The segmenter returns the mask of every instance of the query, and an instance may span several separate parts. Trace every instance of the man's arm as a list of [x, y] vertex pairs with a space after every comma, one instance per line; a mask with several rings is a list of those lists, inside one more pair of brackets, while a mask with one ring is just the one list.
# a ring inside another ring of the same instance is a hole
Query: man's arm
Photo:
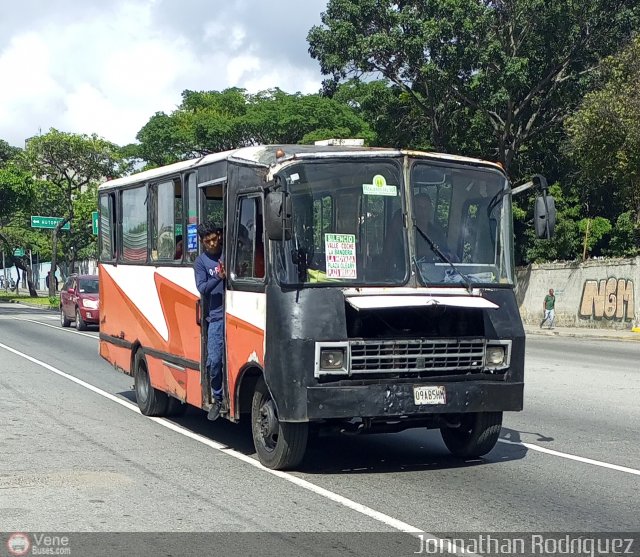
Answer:
[[198, 291], [204, 296], [210, 294], [223, 279], [223, 278], [216, 273], [212, 276], [208, 275], [205, 265], [197, 258], [194, 267], [196, 284]]

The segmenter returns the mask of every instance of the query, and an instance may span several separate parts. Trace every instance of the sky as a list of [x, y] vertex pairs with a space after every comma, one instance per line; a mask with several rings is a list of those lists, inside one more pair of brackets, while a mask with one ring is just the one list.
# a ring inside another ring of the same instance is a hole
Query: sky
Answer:
[[306, 36], [312, 26], [320, 23], [320, 13], [326, 9], [327, 0], [22, 0], [17, 2], [2, 0], [0, 23], [0, 139], [22, 148], [26, 139], [54, 128], [66, 132], [96, 134], [120, 145], [134, 142], [136, 134], [156, 111], [170, 113], [180, 104], [182, 90], [222, 90], [229, 87], [242, 87], [251, 92], [277, 87], [289, 93], [316, 93], [320, 88], [322, 79], [318, 62], [309, 56]]

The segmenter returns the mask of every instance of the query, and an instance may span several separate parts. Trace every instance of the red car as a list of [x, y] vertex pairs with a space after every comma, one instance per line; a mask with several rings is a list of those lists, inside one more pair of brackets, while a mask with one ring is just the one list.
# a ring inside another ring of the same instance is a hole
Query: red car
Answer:
[[99, 325], [99, 304], [98, 275], [74, 275], [69, 276], [60, 293], [60, 318], [62, 327], [68, 327], [73, 320], [77, 330], [85, 330], [88, 324]]

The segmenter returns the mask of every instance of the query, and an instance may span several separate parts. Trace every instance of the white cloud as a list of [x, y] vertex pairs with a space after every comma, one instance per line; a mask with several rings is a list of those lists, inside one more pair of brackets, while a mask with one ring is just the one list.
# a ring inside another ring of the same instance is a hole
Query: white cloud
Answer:
[[76, 133], [96, 133], [121, 145], [133, 141], [136, 133], [156, 111], [170, 112], [181, 100], [182, 90], [221, 90], [235, 85], [253, 91], [277, 87], [289, 92], [316, 92], [321, 82], [318, 64], [307, 55], [306, 34], [312, 25], [318, 23], [327, 0], [279, 0], [278, 10], [242, 0], [228, 0], [221, 9], [212, 10], [208, 0], [121, 0], [106, 2], [86, 2], [82, 11], [71, 1], [44, 3], [23, 0], [23, 4], [13, 4], [4, 24], [0, 22], [0, 73], [3, 83], [0, 93], [0, 138], [20, 147], [26, 138], [52, 127]]

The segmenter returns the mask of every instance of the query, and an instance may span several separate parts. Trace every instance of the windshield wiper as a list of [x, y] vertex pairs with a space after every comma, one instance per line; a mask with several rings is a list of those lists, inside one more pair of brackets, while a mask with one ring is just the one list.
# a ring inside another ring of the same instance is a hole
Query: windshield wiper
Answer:
[[[454, 264], [439, 248], [427, 234], [415, 223], [414, 227], [428, 244], [431, 249], [441, 260], [449, 265], [457, 275], [461, 277], [462, 281], [470, 295], [472, 294], [472, 286], [469, 277], [460, 271]], [[417, 263], [414, 256], [415, 264], [423, 283], [427, 284]]]

